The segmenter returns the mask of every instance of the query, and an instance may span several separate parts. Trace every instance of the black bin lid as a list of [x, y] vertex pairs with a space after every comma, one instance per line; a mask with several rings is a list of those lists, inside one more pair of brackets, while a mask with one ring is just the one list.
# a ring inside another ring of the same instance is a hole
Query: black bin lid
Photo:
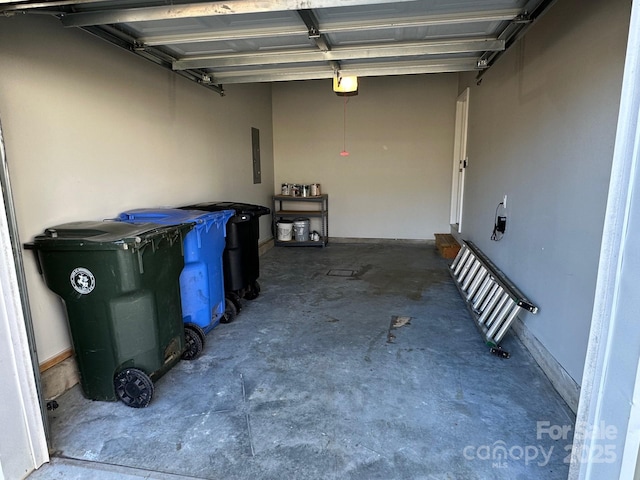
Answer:
[[270, 214], [271, 210], [268, 208], [263, 206], [252, 204], [233, 202], [204, 202], [183, 207], [179, 207], [183, 209], [190, 209], [210, 211], [230, 210], [234, 210], [237, 216], [260, 217], [260, 216]]

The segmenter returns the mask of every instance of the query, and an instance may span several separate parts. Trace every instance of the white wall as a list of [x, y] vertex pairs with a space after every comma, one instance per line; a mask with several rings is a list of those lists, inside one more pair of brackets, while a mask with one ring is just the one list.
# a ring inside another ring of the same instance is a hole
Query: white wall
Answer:
[[282, 183], [321, 183], [323, 193], [329, 193], [329, 213], [330, 237], [368, 238], [432, 239], [434, 233], [449, 231], [449, 213], [453, 135], [457, 81], [455, 74], [360, 79], [359, 95], [349, 98], [347, 106], [346, 146], [349, 157], [340, 156], [343, 146], [343, 121], [344, 99], [332, 93], [332, 80], [278, 83], [273, 86], [275, 187], [278, 192]]
[[[526, 37], [505, 54], [485, 76], [480, 86], [473, 85], [471, 92], [467, 175], [464, 208], [463, 237], [474, 241], [540, 308], [538, 315], [526, 317], [525, 325], [578, 384], [581, 380], [591, 316], [621, 87], [630, 4], [625, 0], [589, 2], [568, 0], [556, 3], [531, 29]], [[495, 211], [504, 194], [508, 194], [507, 231], [501, 242], [490, 241]]]
[[[273, 187], [271, 89], [269, 85], [235, 86], [227, 88], [227, 96], [222, 97], [79, 30], [64, 29], [55, 18], [18, 16], [0, 19], [0, 106], [21, 239], [27, 241], [47, 227], [69, 221], [110, 218], [124, 210], [140, 207], [173, 206], [200, 201], [227, 200], [269, 205]], [[49, 292], [37, 272], [32, 256], [28, 254], [24, 259], [40, 362], [53, 357], [70, 346], [63, 309], [60, 300]], [[262, 185], [252, 185], [251, 127], [260, 128], [262, 167]], [[261, 241], [271, 237], [269, 217], [261, 218]]]

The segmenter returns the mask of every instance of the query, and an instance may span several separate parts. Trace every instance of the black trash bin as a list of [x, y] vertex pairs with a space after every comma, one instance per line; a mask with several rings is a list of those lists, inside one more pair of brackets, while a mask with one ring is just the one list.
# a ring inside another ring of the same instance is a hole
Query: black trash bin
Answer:
[[[226, 245], [223, 254], [223, 267], [226, 298], [231, 302], [230, 309], [240, 310], [240, 298], [251, 300], [257, 298], [260, 292], [259, 277], [259, 253], [258, 249], [259, 233], [259, 217], [271, 213], [270, 209], [263, 206], [243, 203], [227, 202], [206, 202], [182, 207], [183, 209], [211, 211], [233, 210], [236, 214], [230, 218], [226, 225]], [[227, 320], [233, 319], [233, 312], [226, 312], [232, 314], [227, 316]]]

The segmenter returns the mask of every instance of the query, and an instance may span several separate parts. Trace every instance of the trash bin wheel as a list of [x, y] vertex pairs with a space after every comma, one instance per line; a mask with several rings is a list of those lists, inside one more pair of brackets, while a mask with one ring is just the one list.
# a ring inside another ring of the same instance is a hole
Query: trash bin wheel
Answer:
[[259, 296], [260, 292], [260, 286], [258, 282], [254, 281], [248, 288], [244, 296], [244, 298], [248, 299], [249, 300], [253, 300], [257, 298]]
[[193, 323], [186, 324], [195, 331], [200, 338], [204, 347], [205, 343], [206, 345], [206, 335], [203, 329], [198, 325]]
[[117, 398], [128, 406], [134, 408], [143, 408], [148, 406], [151, 401], [154, 391], [153, 383], [149, 376], [141, 370], [134, 368], [130, 368], [121, 371], [115, 376], [114, 383], [115, 390]]
[[189, 323], [190, 324], [185, 324], [185, 339], [186, 347], [181, 357], [184, 360], [193, 360], [201, 354], [204, 348], [205, 338], [205, 332], [197, 325]]
[[221, 323], [229, 323], [233, 321], [237, 315], [238, 311], [235, 305], [229, 298], [225, 298], [225, 312], [221, 319]]
[[228, 292], [225, 297], [232, 301], [234, 305], [236, 308], [236, 312], [238, 313], [242, 310], [241, 297], [238, 293], [234, 292]]

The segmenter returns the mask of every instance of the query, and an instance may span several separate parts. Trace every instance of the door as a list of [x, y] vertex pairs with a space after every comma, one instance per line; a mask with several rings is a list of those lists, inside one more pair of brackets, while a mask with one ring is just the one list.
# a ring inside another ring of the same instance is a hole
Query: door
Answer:
[[462, 232], [462, 219], [465, 171], [468, 164], [467, 149], [468, 109], [469, 95], [469, 87], [458, 98], [456, 104], [455, 136], [454, 141], [454, 150], [452, 176], [452, 190], [451, 205], [450, 222], [453, 228], [458, 232]]
[[20, 246], [16, 236], [11, 234], [17, 231], [12, 213], [12, 201], [1, 124], [0, 126], [0, 183], [3, 193], [0, 197], [0, 384], [3, 388], [2, 406], [0, 415], [0, 479], [22, 478], [33, 470], [49, 460], [45, 432], [45, 414], [41, 407], [35, 376], [38, 368], [29, 340], [19, 279], [20, 275], [16, 262], [14, 251], [19, 251]]

